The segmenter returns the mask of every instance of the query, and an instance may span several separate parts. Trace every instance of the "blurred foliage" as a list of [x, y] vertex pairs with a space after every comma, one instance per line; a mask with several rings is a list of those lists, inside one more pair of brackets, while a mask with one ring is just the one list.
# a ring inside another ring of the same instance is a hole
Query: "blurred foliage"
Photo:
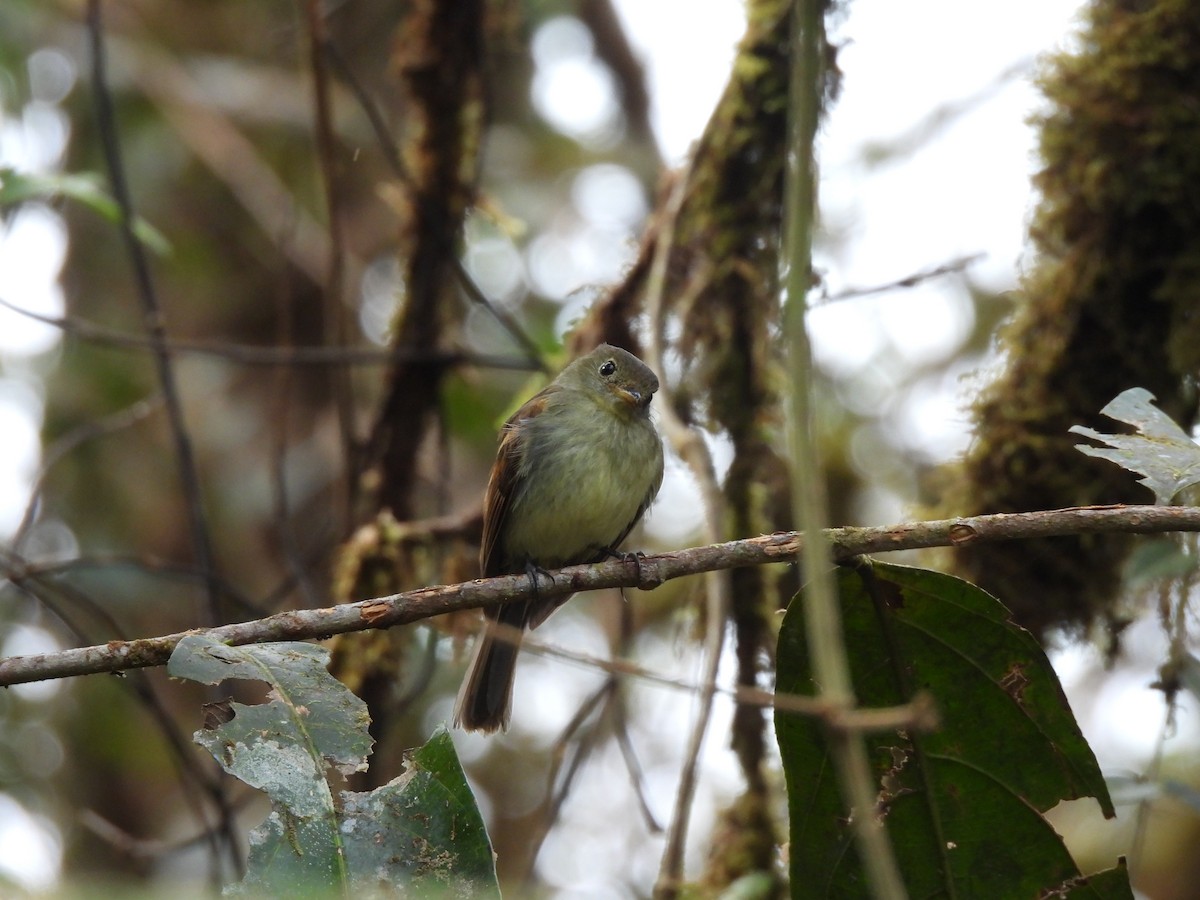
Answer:
[[245, 879], [231, 892], [235, 895], [337, 897], [366, 890], [419, 891], [422, 896], [499, 896], [491, 844], [447, 732], [443, 729], [406, 757], [406, 770], [385, 786], [366, 794], [335, 791], [330, 768], [346, 775], [366, 768], [371, 746], [365, 703], [328, 673], [329, 650], [304, 643], [280, 643], [231, 648], [199, 634], [183, 638], [172, 654], [168, 669], [173, 676], [215, 685], [233, 678], [267, 682], [272, 687], [267, 702], [253, 706], [231, 703], [206, 705], [206, 723], [194, 738], [230, 774], [269, 794], [272, 812], [249, 836], [250, 852]]
[[[672, 190], [651, 132], [644, 71], [608, 1], [334, 4], [316, 21], [317, 4], [145, 1], [103, 4], [117, 127], [137, 215], [160, 230], [171, 251], [151, 264], [167, 336], [229, 350], [173, 354], [217, 571], [197, 572], [179, 465], [121, 235], [92, 209], [47, 190], [3, 211], [6, 223], [33, 203], [62, 217], [69, 238], [60, 280], [68, 309], [62, 342], [37, 360], [0, 360], [41, 401], [45, 470], [26, 526], [4, 547], [0, 646], [13, 653], [203, 626], [210, 587], [242, 618], [474, 577], [479, 501], [503, 416], [570, 355], [603, 338], [635, 348], [646, 338], [645, 279], [658, 242], [669, 239], [665, 369], [684, 417], [711, 430], [714, 448], [731, 463], [725, 483], [729, 537], [788, 527], [786, 463], [779, 457], [778, 238], [785, 127], [786, 3], [750, 2], [738, 63], [688, 172], [677, 222], [661, 213]], [[1078, 58], [1063, 55], [1045, 76], [1055, 108], [1043, 120], [1046, 206], [1034, 223], [1041, 254], [1005, 344], [1015, 369], [979, 400], [983, 436], [965, 470], [978, 480], [953, 502], [956, 515], [1027, 502], [992, 493], [1030, 482], [1033, 504], [1083, 502], [1048, 489], [1043, 478], [1071, 424], [1093, 421], [1127, 371], [1186, 425], [1192, 401], [1178, 388], [1191, 343], [1189, 324], [1193, 104], [1176, 102], [1191, 82], [1194, 23], [1163, 1], [1140, 13], [1100, 2]], [[0, 692], [0, 794], [16, 797], [60, 838], [67, 882], [165, 885], [170, 894], [235, 880], [257, 812], [186, 738], [202, 701], [259, 702], [262, 691], [240, 682], [216, 692], [138, 673], [59, 684], [52, 695]], [[503, 885], [547, 892], [579, 870], [617, 891], [644, 892], [676, 757], [686, 704], [628, 684], [625, 694], [580, 685], [564, 675], [543, 675], [556, 692], [538, 720], [481, 746], [465, 738], [459, 748], [491, 828]], [[890, 346], [852, 373], [825, 374], [819, 411], [834, 521], [855, 522], [927, 494], [931, 456], [903, 431], [903, 401], [981, 360], [1007, 307], [966, 279], [959, 279], [975, 325], [956, 355], [914, 367]], [[66, 131], [65, 153], [37, 172], [53, 185], [106, 183], [80, 3], [0, 2], [0, 114], [38, 108]], [[469, 616], [344, 640], [331, 648], [337, 674], [369, 704], [377, 747], [365, 788], [388, 781], [447, 714]], [[704, 786], [717, 823], [704, 848], [706, 888], [779, 892], [780, 786], [763, 711], [745, 705], [731, 731], [743, 782]], [[660, 660], [688, 648], [696, 585], [679, 582], [626, 605], [582, 598], [556, 618], [568, 633], [586, 619], [599, 647]], [[782, 566], [737, 573], [737, 681], [758, 686], [772, 675], [777, 612], [794, 592], [793, 572]], [[582, 128], [554, 121], [534, 98], [556, 55], [602, 72], [617, 100], [609, 116]], [[1109, 562], [1070, 549], [1039, 554], [1018, 573], [1073, 597], [1078, 573], [1103, 575]], [[256, 349], [395, 350], [395, 355], [349, 365], [250, 361]], [[49, 48], [68, 63], [74, 85], [53, 102], [35, 97], [30, 58]], [[1071, 485], [1104, 481], [1071, 450]], [[589, 715], [553, 733], [573, 697]], [[695, 511], [672, 509], [675, 536], [695, 527]], [[598, 818], [622, 817], [603, 845], [592, 841]], [[93, 324], [124, 336], [118, 346], [88, 337]], [[328, 93], [327, 120], [313, 108], [317, 78]], [[1016, 594], [1041, 602], [1047, 591], [1017, 580]], [[597, 217], [588, 204], [629, 195]], [[1070, 237], [1093, 242], [1082, 266]], [[836, 48], [829, 47], [830, 94], [836, 90]], [[832, 252], [845, 236], [831, 228], [821, 239]], [[994, 412], [1016, 430], [990, 431]], [[1176, 32], [1155, 50], [1154, 28]]]
[[[349, 368], [348, 389], [335, 364], [250, 365], [237, 352], [172, 355], [216, 557], [216, 584], [244, 618], [292, 606], [314, 606], [474, 575], [479, 499], [494, 448], [496, 424], [528, 385], [530, 362], [504, 322], [516, 320], [538, 354], [560, 353], [562, 296], [531, 275], [525, 258], [538, 241], [579, 235], [620, 248], [639, 216], [623, 211], [621, 233], [601, 229], [582, 213], [574, 185], [601, 164], [630, 177], [643, 209], [659, 164], [645, 109], [620, 112], [593, 136], [568, 136], [549, 124], [532, 106], [530, 37], [554, 17], [592, 37], [593, 56], [630, 98], [644, 92], [639, 65], [607, 4], [477, 4], [478, 22], [461, 4], [339, 5], [322, 20], [331, 113], [325, 159], [314, 123], [311, 18], [303, 4], [103, 4], [116, 127], [137, 215], [160, 230], [171, 252], [153, 260], [153, 279], [168, 337], [236, 349], [351, 346], [486, 355], [506, 366], [416, 365], [409, 372], [437, 375], [423, 387], [382, 361]], [[205, 578], [191, 564], [193, 537], [158, 385], [126, 256], [116, 229], [89, 208], [65, 201], [70, 188], [108, 182], [98, 137], [81, 5], [16, 2], [0, 8], [0, 86], [6, 115], [35, 102], [26, 64], [36, 51], [52, 47], [73, 71], [74, 87], [54, 104], [68, 137], [65, 154], [37, 175], [46, 190], [6, 195], [6, 216], [37, 200], [61, 215], [70, 236], [61, 281], [69, 309], [64, 339], [43, 368], [45, 474], [37, 508], [5, 559], [48, 569], [6, 589], [2, 626], [35, 625], [48, 641], [82, 644], [203, 625]], [[61, 829], [67, 877], [205, 875], [190, 841], [214, 784], [182, 734], [200, 695], [139, 674], [124, 681], [69, 684], [52, 704], [14, 699], [4, 711], [6, 730], [30, 742], [37, 722], [65, 759], [40, 771], [12, 745], [2, 786]], [[424, 713], [452, 688], [434, 634], [400, 629], [337, 646], [338, 671], [377, 709], [381, 746], [372, 774], [385, 781], [399, 769], [400, 751], [427, 736]], [[477, 43], [462, 45], [476, 70], [460, 98], [439, 93], [435, 64], [454, 35], [444, 16], [455, 15]], [[380, 462], [380, 422], [412, 442], [407, 487], [395, 488], [401, 469]], [[487, 291], [503, 271], [486, 263], [497, 258], [517, 265], [491, 310], [470, 294], [457, 263]], [[522, 864], [536, 828], [507, 830], [505, 859]], [[418, 307], [435, 312], [442, 334], [405, 333]], [[421, 419], [387, 409], [388, 393], [423, 400]], [[123, 759], [154, 784], [133, 804]], [[133, 346], [96, 344], [86, 336], [93, 325], [111, 329]], [[77, 827], [70, 813], [83, 805], [113, 829]], [[451, 122], [463, 136], [460, 156], [441, 154]], [[504, 786], [530, 795], [544, 788], [536, 775]], [[423, 295], [414, 267], [439, 259]], [[430, 171], [446, 173], [445, 191], [431, 191]], [[461, 645], [466, 620], [447, 624]], [[172, 834], [181, 845], [143, 846]], [[228, 852], [214, 881], [231, 875]], [[334, 258], [341, 258], [340, 284], [330, 276]], [[620, 254], [603, 279], [620, 275]], [[428, 227], [440, 203], [443, 226]], [[332, 183], [336, 223], [326, 206]]]

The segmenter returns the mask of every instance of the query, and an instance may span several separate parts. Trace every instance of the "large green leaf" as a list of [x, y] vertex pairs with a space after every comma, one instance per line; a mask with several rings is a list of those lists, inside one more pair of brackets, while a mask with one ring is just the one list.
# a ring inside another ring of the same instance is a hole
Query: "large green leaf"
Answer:
[[194, 736], [228, 772], [269, 794], [273, 811], [251, 834], [247, 874], [239, 890], [255, 895], [319, 897], [358, 895], [365, 891], [412, 891], [421, 896], [499, 896], [491, 844], [448, 734], [442, 729], [406, 759], [405, 771], [386, 785], [368, 793], [344, 792], [337, 796], [327, 780], [331, 765], [344, 774], [365, 770], [371, 742], [365, 705], [327, 672], [328, 650], [311, 644], [285, 643], [230, 647], [201, 634], [182, 639], [169, 662], [170, 674], [212, 684], [233, 678], [263, 681], [272, 686], [266, 704], [222, 704], [214, 710], [213, 723]]
[[405, 772], [390, 783], [368, 793], [345, 793], [342, 814], [343, 830], [349, 837], [347, 851], [353, 872], [385, 874], [391, 883], [421, 887], [421, 896], [430, 896], [430, 891], [459, 897], [498, 896], [494, 856], [485, 828], [448, 733], [440, 728], [423, 746], [407, 755]]
[[[1042, 812], [1064, 799], [1093, 796], [1110, 817], [1112, 804], [1095, 758], [1080, 732], [1046, 656], [1032, 635], [1009, 622], [1005, 607], [981, 590], [950, 575], [867, 561], [856, 569], [841, 569], [838, 584], [856, 697], [863, 708], [904, 704], [920, 689], [933, 695], [942, 719], [940, 730], [927, 734], [892, 732], [866, 735], [882, 812], [910, 897], [1021, 897], [1054, 896], [1131, 898], [1128, 882], [1121, 869], [1084, 879]], [[778, 711], [775, 719], [789, 796], [791, 877], [794, 897], [869, 897], [863, 867], [855, 849], [822, 725], [814, 719]], [[796, 598], [785, 617], [779, 640], [777, 691], [815, 695], [801, 604]]]

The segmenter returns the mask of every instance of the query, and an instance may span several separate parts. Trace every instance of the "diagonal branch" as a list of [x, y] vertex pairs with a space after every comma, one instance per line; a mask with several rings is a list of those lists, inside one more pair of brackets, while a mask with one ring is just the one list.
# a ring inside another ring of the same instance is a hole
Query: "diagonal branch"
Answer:
[[108, 84], [101, 0], [89, 0], [87, 18], [98, 129], [114, 197], [120, 212], [120, 231], [132, 266], [146, 330], [155, 347], [155, 363], [177, 456], [196, 565], [205, 574], [208, 602], [207, 616], [215, 624], [223, 619], [220, 593], [216, 584], [212, 542], [204, 509], [198, 470], [191, 438], [187, 427], [171, 358], [165, 348], [166, 334], [163, 314], [144, 247], [134, 234], [133, 223], [135, 218], [118, 136], [114, 103]]
[[[131, 641], [120, 641], [50, 653], [0, 659], [0, 686], [97, 673], [117, 673], [129, 669], [164, 665], [178, 642], [186, 635], [204, 631], [232, 645], [288, 640], [322, 639], [333, 635], [410, 623], [450, 612], [532, 599], [531, 581], [522, 574], [427, 588], [325, 608], [290, 611], [255, 620]], [[1105, 506], [1019, 513], [1008, 513], [881, 526], [831, 528], [824, 532], [835, 559], [843, 561], [859, 554], [1099, 533], [1134, 533], [1200, 532], [1200, 507]], [[744, 566], [794, 562], [803, 549], [803, 534], [796, 532], [779, 533], [644, 557], [637, 561], [611, 560], [591, 565], [567, 567], [537, 581], [538, 598], [547, 599], [586, 590], [619, 587], [649, 589], [679, 577]]]

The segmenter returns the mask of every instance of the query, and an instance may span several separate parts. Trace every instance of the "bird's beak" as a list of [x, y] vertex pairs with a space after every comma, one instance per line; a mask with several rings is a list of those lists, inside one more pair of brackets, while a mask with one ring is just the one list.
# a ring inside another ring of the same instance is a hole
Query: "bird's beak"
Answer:
[[652, 393], [643, 393], [639, 391], [622, 388], [618, 388], [616, 392], [620, 398], [630, 405], [637, 407], [644, 407], [648, 405], [652, 397]]

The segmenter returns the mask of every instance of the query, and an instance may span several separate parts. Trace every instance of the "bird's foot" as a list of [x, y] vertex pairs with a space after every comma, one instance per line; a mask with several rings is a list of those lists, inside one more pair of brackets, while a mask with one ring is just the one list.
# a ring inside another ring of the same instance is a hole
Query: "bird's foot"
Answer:
[[548, 579], [552, 579], [550, 572], [531, 560], [527, 560], [525, 564], [525, 573], [530, 580], [533, 592], [533, 599], [538, 599], [538, 575], [544, 576]]
[[601, 551], [606, 558], [619, 559], [628, 564], [632, 564], [636, 572], [637, 586], [640, 590], [651, 590], [661, 584], [661, 579], [654, 574], [646, 573], [642, 565], [643, 560], [647, 559], [647, 555], [641, 551], [618, 551], [610, 547], [606, 547]]

